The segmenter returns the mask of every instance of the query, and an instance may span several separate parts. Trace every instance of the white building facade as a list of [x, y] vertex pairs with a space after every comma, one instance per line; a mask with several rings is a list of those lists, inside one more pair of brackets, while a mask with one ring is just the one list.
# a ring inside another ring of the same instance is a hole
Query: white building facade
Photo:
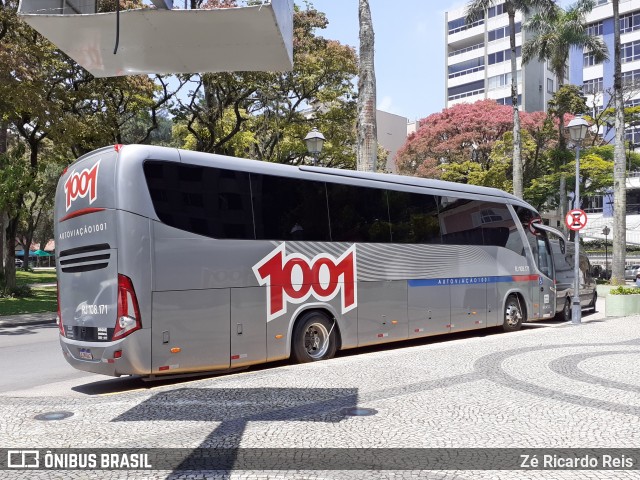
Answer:
[[[613, 92], [614, 72], [614, 26], [612, 5], [610, 0], [596, 0], [596, 6], [587, 18], [591, 33], [602, 37], [608, 48], [610, 61], [597, 64], [587, 50], [575, 49], [571, 52], [570, 63], [570, 82], [582, 86], [587, 99], [587, 105], [594, 109], [594, 113], [613, 106], [611, 98]], [[640, 106], [640, 0], [621, 0], [619, 5], [621, 40], [622, 79], [625, 86], [625, 106]], [[613, 195], [610, 193], [590, 199], [587, 206], [588, 222], [582, 234], [587, 238], [597, 238], [604, 239], [603, 230], [605, 226], [611, 228], [613, 224]], [[627, 244], [640, 244], [640, 177], [638, 172], [628, 172], [627, 185]], [[630, 148], [636, 150], [640, 145], [640, 126], [627, 126], [625, 134]], [[613, 130], [609, 130], [608, 136], [613, 137]]]
[[[446, 57], [446, 90], [445, 95], [447, 108], [459, 103], [471, 103], [484, 99], [492, 99], [501, 104], [511, 105], [511, 69], [510, 30], [508, 16], [504, 8], [504, 3], [498, 3], [487, 10], [483, 19], [467, 25], [465, 21], [465, 8], [449, 11], [445, 13]], [[546, 105], [557, 87], [555, 76], [547, 67], [545, 62], [532, 61], [523, 67], [521, 60], [521, 47], [525, 39], [525, 33], [522, 28], [523, 17], [518, 11], [515, 18], [518, 78], [518, 103], [521, 109], [527, 111], [546, 111]]]

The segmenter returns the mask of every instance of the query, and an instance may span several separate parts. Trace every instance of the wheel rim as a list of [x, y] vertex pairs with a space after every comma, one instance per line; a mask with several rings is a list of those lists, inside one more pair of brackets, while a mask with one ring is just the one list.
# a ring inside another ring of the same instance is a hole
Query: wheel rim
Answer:
[[505, 319], [507, 324], [512, 327], [516, 326], [520, 323], [522, 319], [522, 315], [518, 307], [515, 303], [509, 303], [506, 308], [505, 315]]
[[304, 341], [306, 353], [313, 359], [320, 359], [325, 355], [329, 347], [329, 332], [323, 324], [319, 323], [311, 323], [305, 332]]

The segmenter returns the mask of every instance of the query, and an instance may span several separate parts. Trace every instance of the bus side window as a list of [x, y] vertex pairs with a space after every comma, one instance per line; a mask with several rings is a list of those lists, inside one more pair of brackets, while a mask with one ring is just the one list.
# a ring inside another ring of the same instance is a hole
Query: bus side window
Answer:
[[389, 190], [387, 193], [389, 201], [389, 206], [392, 234], [392, 243], [406, 243], [441, 244], [440, 226], [438, 216], [437, 198], [433, 195]]

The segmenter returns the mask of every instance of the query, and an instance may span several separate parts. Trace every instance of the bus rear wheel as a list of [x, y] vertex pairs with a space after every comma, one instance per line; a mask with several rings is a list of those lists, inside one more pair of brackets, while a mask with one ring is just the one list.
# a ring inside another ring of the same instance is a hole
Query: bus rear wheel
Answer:
[[292, 357], [295, 362], [300, 363], [305, 363], [327, 359], [331, 358], [335, 355], [337, 348], [335, 325], [335, 321], [330, 320], [325, 314], [317, 311], [311, 311], [303, 314], [297, 321], [293, 331], [292, 340]]
[[516, 331], [520, 329], [524, 320], [524, 313], [523, 313], [520, 300], [514, 295], [510, 295], [507, 299], [505, 306], [504, 316], [503, 329], [506, 332]]
[[560, 314], [560, 319], [563, 321], [567, 322], [571, 321], [572, 313], [572, 305], [571, 301], [569, 297], [567, 297], [563, 306], [563, 310]]

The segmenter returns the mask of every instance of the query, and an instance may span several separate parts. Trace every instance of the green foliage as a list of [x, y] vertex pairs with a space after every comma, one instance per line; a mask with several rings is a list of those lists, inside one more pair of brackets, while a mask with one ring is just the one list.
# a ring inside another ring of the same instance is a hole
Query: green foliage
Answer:
[[610, 290], [609, 294], [612, 295], [629, 295], [640, 294], [640, 289], [636, 287], [626, 287], [621, 285], [611, 290]]
[[18, 285], [14, 287], [6, 290], [0, 297], [3, 296], [7, 298], [24, 298], [33, 296], [33, 292], [30, 286], [26, 285]]
[[32, 313], [55, 312], [57, 308], [57, 290], [54, 286], [50, 288], [34, 288], [31, 296], [25, 297], [4, 297], [0, 303], [0, 316]]
[[[558, 196], [561, 174], [565, 175], [568, 190], [575, 190], [575, 158], [570, 151], [549, 151], [549, 160], [547, 173], [531, 180], [531, 184], [525, 191], [525, 199], [539, 209], [555, 209], [559, 204], [560, 200]], [[580, 159], [581, 183], [580, 188], [582, 201], [589, 197], [602, 194], [603, 190], [610, 188], [613, 182], [613, 162], [602, 157], [597, 153], [604, 153], [608, 156], [608, 149], [598, 148], [588, 149], [582, 154]], [[557, 165], [561, 158], [565, 160], [564, 166]], [[573, 161], [566, 161], [571, 157]]]
[[20, 271], [16, 272], [17, 285], [28, 285], [39, 284], [56, 283], [57, 279], [55, 270], [39, 270], [35, 271], [31, 270], [32, 271]]
[[553, 95], [548, 104], [548, 112], [556, 117], [563, 116], [567, 114], [584, 114], [589, 112], [584, 96], [580, 87], [570, 84], [562, 85]]

